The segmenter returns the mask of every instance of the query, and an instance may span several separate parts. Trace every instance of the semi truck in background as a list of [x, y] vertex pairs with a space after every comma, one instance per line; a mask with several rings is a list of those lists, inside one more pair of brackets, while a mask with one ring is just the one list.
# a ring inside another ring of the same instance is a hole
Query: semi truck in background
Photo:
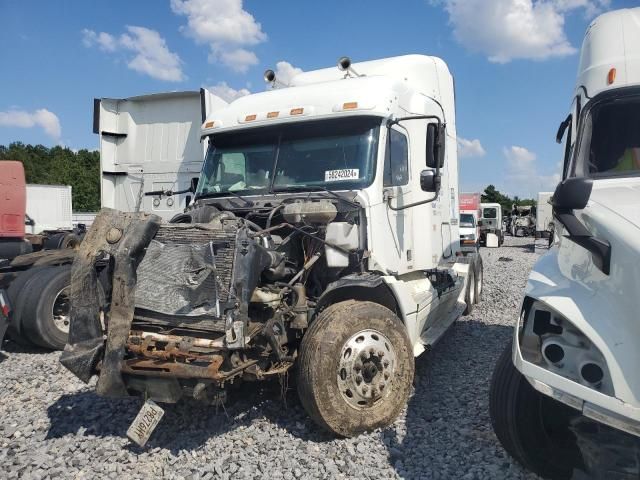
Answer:
[[[460, 256], [457, 201], [458, 171], [453, 79], [444, 61], [434, 57], [411, 55], [354, 64], [344, 56], [335, 67], [295, 75], [289, 86], [243, 97], [209, 114], [198, 135], [208, 147], [193, 199], [184, 212], [166, 223], [157, 215], [104, 209], [95, 219], [73, 267], [70, 338], [60, 362], [85, 382], [97, 374], [97, 393], [107, 396], [139, 395], [151, 400], [173, 403], [185, 397], [216, 405], [225, 399], [227, 390], [239, 382], [282, 378], [296, 366], [298, 392], [305, 409], [318, 424], [337, 435], [350, 436], [390, 424], [405, 406], [412, 387], [415, 356], [430, 348], [458, 317], [478, 303], [482, 286], [482, 262], [479, 255]], [[105, 332], [100, 322], [99, 282], [93, 260], [108, 251], [113, 261], [104, 274], [108, 323]], [[151, 431], [134, 420], [135, 442], [144, 443]], [[267, 71], [264, 78], [276, 82], [274, 72]], [[157, 406], [145, 402], [141, 414]], [[76, 308], [74, 298], [83, 298], [82, 308]]]
[[536, 214], [536, 238], [545, 238], [553, 236], [554, 227], [553, 212], [551, 203], [550, 203], [553, 192], [539, 192], [537, 197]]
[[511, 236], [532, 236], [535, 234], [536, 224], [536, 207], [533, 205], [516, 205], [514, 204], [511, 211], [508, 226], [509, 232]]
[[640, 309], [640, 154], [640, 56], [637, 47], [640, 41], [640, 7], [605, 13], [594, 20], [586, 32], [581, 54], [577, 82], [569, 114], [558, 130], [557, 140], [565, 143], [563, 179], [554, 192], [551, 202], [557, 236], [553, 247], [539, 259], [531, 272], [513, 338], [496, 365], [491, 387], [490, 410], [494, 430], [507, 452], [527, 467], [545, 478], [570, 478], [574, 470], [582, 470], [591, 478], [638, 478], [640, 445], [640, 361], [638, 313]]
[[[206, 145], [202, 145], [198, 132], [203, 120], [210, 108], [216, 108], [227, 103], [205, 90], [164, 93], [120, 99], [94, 99], [94, 132], [99, 134], [101, 166], [101, 201], [103, 206], [134, 212], [146, 210], [168, 219], [183, 211], [192, 197], [191, 178], [197, 179]], [[29, 241], [13, 242], [13, 251], [9, 252], [9, 242], [0, 243], [0, 258], [4, 259], [0, 272], [0, 293], [6, 301], [3, 305], [9, 325], [9, 335], [14, 341], [27, 345], [60, 350], [64, 348], [69, 329], [71, 265], [77, 253], [69, 247], [77, 247], [83, 234], [82, 219], [94, 220], [91, 214], [76, 218], [78, 226], [73, 226], [69, 187], [37, 186], [27, 186], [22, 217], [24, 231], [24, 207], [28, 211], [27, 222], [38, 234], [24, 234]], [[54, 226], [70, 227], [70, 231], [52, 231], [47, 228]], [[107, 264], [99, 262], [96, 268], [99, 273]], [[24, 171], [21, 185], [24, 190]], [[49, 197], [55, 191], [56, 199]]]
[[481, 193], [459, 193], [459, 224], [460, 246], [463, 253], [477, 252], [480, 244], [481, 230], [481, 219], [482, 215], [481, 206]]
[[504, 241], [504, 231], [502, 210], [502, 206], [498, 203], [481, 203], [481, 215], [480, 238], [481, 244], [490, 247], [498, 247], [502, 245]]

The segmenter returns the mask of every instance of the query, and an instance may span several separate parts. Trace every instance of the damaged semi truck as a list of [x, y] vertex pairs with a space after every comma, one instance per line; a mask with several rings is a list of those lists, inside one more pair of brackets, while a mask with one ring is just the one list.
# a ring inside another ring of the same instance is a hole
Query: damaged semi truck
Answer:
[[490, 398], [490, 413], [495, 432], [507, 452], [528, 468], [546, 478], [573, 478], [574, 470], [582, 470], [591, 478], [638, 478], [640, 474], [640, 389], [639, 311], [640, 253], [640, 57], [637, 46], [640, 41], [640, 8], [607, 12], [593, 21], [583, 42], [577, 82], [570, 113], [558, 130], [557, 141], [565, 140], [563, 180], [557, 187], [551, 200], [555, 227], [554, 246], [535, 264], [529, 278], [512, 342], [505, 350], [494, 370]]
[[[71, 289], [72, 304], [69, 340], [60, 362], [85, 382], [98, 374], [97, 393], [107, 396], [139, 395], [158, 402], [172, 403], [188, 396], [214, 405], [225, 400], [227, 390], [242, 381], [267, 380], [295, 373], [299, 397], [308, 414], [321, 426], [338, 435], [349, 436], [390, 424], [404, 408], [412, 388], [414, 357], [432, 346], [457, 318], [479, 301], [482, 288], [482, 262], [479, 255], [460, 256], [458, 225], [458, 176], [453, 79], [444, 61], [434, 57], [411, 55], [354, 64], [344, 56], [336, 67], [298, 74], [288, 86], [242, 97], [211, 114], [202, 124], [202, 139], [210, 142], [191, 206], [167, 223], [155, 215], [104, 209], [96, 218], [73, 265]], [[102, 323], [97, 291], [96, 259], [107, 259], [107, 305]], [[276, 83], [273, 72], [267, 71], [264, 79]]]

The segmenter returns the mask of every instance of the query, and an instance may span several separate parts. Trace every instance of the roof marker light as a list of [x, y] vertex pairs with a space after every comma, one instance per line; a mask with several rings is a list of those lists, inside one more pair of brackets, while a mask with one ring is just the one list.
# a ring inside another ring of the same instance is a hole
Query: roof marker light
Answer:
[[272, 111], [267, 113], [267, 118], [269, 119], [273, 118], [277, 118], [279, 115], [279, 111]]
[[344, 111], [345, 110], [349, 110], [358, 109], [358, 102], [345, 102], [342, 107]]
[[215, 122], [214, 121], [210, 121], [205, 123], [205, 128], [212, 128], [214, 126]]
[[252, 115], [247, 115], [245, 118], [245, 122], [247, 122], [256, 120], [257, 116], [256, 114], [250, 114]]
[[609, 85], [613, 84], [616, 78], [616, 72], [617, 74], [616, 68], [611, 68], [608, 73], [607, 79], [608, 85]]
[[304, 108], [295, 108], [290, 110], [290, 115], [300, 115], [304, 113]]

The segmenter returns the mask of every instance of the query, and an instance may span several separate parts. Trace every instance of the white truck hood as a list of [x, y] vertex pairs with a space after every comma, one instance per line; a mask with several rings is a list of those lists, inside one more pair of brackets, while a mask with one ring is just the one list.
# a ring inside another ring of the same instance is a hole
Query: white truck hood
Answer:
[[590, 200], [602, 207], [608, 209], [611, 213], [640, 229], [640, 179], [630, 179], [611, 181], [607, 180], [595, 182]]

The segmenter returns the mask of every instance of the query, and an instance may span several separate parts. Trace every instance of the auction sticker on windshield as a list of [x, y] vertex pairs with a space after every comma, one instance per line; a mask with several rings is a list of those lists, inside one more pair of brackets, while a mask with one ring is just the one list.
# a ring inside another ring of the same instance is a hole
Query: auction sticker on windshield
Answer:
[[332, 181], [351, 180], [359, 178], [359, 169], [340, 169], [338, 170], [331, 170], [325, 171], [325, 181], [328, 182]]
[[151, 400], [147, 400], [144, 404], [127, 431], [127, 436], [134, 442], [143, 447], [159, 423], [164, 414], [164, 410]]

